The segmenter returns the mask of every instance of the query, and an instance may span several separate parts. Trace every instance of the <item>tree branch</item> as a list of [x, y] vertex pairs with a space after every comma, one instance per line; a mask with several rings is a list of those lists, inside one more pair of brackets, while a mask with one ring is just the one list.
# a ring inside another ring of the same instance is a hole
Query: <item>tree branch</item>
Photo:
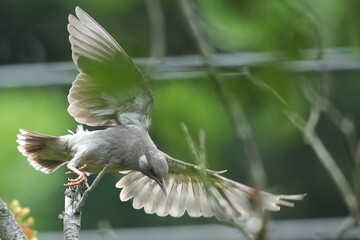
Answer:
[[204, 60], [209, 73], [209, 77], [214, 81], [218, 89], [220, 97], [228, 113], [233, 125], [237, 138], [243, 143], [247, 159], [249, 162], [253, 180], [257, 187], [262, 187], [266, 186], [266, 175], [256, 143], [253, 137], [251, 128], [244, 113], [240, 104], [234, 98], [231, 92], [227, 88], [225, 84], [225, 80], [222, 76], [212, 64], [212, 57], [213, 49], [208, 40], [204, 29], [198, 16], [196, 15], [193, 4], [187, 0], [177, 0], [182, 8], [186, 20], [196, 41], [200, 52]]
[[237, 221], [233, 218], [233, 214], [231, 210], [232, 209], [228, 202], [226, 202], [219, 192], [215, 187], [210, 184], [211, 181], [208, 179], [208, 175], [206, 171], [206, 146], [205, 133], [202, 131], [199, 132], [199, 146], [195, 143], [191, 136], [187, 127], [183, 122], [181, 126], [185, 136], [185, 139], [188, 145], [191, 152], [194, 156], [196, 162], [200, 167], [201, 171], [201, 175], [203, 179], [207, 193], [213, 196], [229, 218], [232, 219], [231, 222], [234, 225], [239, 229], [248, 240], [254, 240], [254, 238], [248, 229], [241, 223]]
[[163, 58], [166, 52], [166, 47], [165, 26], [164, 17], [162, 9], [160, 0], [146, 0], [146, 4], [148, 12], [150, 25], [150, 30], [151, 44], [150, 53], [151, 57], [148, 65], [148, 69], [146, 74], [148, 79], [150, 79], [153, 73], [157, 71], [159, 67], [163, 60]]
[[332, 178], [349, 210], [353, 214], [358, 208], [358, 206], [355, 195], [350, 185], [343, 174], [341, 170], [334, 159], [324, 145], [319, 137], [316, 133], [314, 129], [318, 121], [320, 109], [318, 108], [316, 103], [313, 107], [308, 121], [306, 121], [289, 107], [289, 104], [270, 86], [260, 79], [256, 78], [249, 71], [246, 75], [250, 81], [264, 90], [270, 93], [283, 105], [285, 114], [289, 119], [297, 128], [303, 132], [306, 142], [312, 147], [318, 158], [328, 173]]
[[20, 240], [27, 240], [27, 238], [16, 221], [16, 220], [13, 214], [7, 207], [4, 202], [0, 199], [0, 239], [3, 240], [15, 240], [13, 239]]
[[[319, 120], [321, 111], [330, 110], [324, 106], [331, 103], [326, 99], [327, 104], [323, 104], [325, 99], [318, 96], [309, 101], [312, 102], [311, 111], [307, 122], [293, 110], [291, 108], [287, 102], [270, 86], [262, 80], [253, 76], [249, 71], [245, 75], [253, 84], [270, 93], [281, 103], [284, 109], [283, 111], [288, 118], [303, 134], [305, 142], [310, 145], [313, 150], [327, 172], [333, 180], [350, 213], [352, 220], [350, 221], [346, 221], [341, 231], [341, 236], [344, 236], [351, 227], [358, 225], [359, 213], [359, 202], [357, 196], [360, 196], [359, 191], [356, 186], [360, 186], [360, 178], [358, 174], [360, 173], [360, 143], [355, 147], [356, 149], [354, 155], [355, 162], [355, 188], [358, 194], [356, 196], [351, 186], [349, 182], [348, 182], [340, 168], [317, 134], [315, 128]], [[331, 120], [335, 124], [340, 119], [339, 115]], [[304, 93], [308, 96], [308, 91]], [[336, 114], [334, 112], [329, 115]], [[322, 103], [318, 102], [321, 100]]]
[[[355, 192], [346, 193], [354, 195], [347, 197], [355, 198], [355, 202], [351, 204], [348, 199], [347, 207], [348, 206], [350, 214], [349, 218], [345, 220], [344, 224], [340, 227], [340, 233], [338, 239], [343, 239], [347, 233], [351, 230], [355, 228], [359, 225], [360, 213], [359, 205], [360, 201], [359, 191], [360, 181], [359, 175], [360, 169], [359, 160], [357, 152], [357, 144], [360, 144], [357, 139], [355, 123], [350, 119], [342, 114], [333, 104], [330, 99], [327, 95], [322, 96], [309, 84], [303, 84], [302, 89], [305, 97], [312, 107], [312, 113], [315, 108], [319, 116], [321, 111], [342, 134], [347, 144], [348, 149], [350, 155], [354, 162], [355, 166], [355, 170], [353, 173], [353, 189], [355, 189]], [[349, 188], [351, 187], [349, 183], [347, 183]], [[345, 194], [344, 192], [341, 193]]]
[[[233, 127], [237, 137], [243, 145], [246, 158], [249, 164], [252, 178], [256, 189], [263, 188], [266, 186], [266, 173], [255, 141], [252, 134], [252, 130], [243, 111], [242, 107], [227, 88], [225, 84], [225, 80], [223, 77], [214, 66], [212, 56], [214, 50], [207, 37], [205, 29], [197, 13], [195, 5], [190, 0], [178, 0], [178, 2], [184, 15], [184, 17], [188, 25], [195, 40], [199, 50], [204, 60], [210, 78], [216, 85], [221, 100], [232, 122]], [[259, 208], [255, 208], [261, 217], [261, 228], [258, 233], [257, 239], [265, 239], [265, 231], [267, 219], [267, 214], [261, 211], [261, 204], [257, 204]], [[259, 203], [261, 203], [261, 199], [257, 199]]]
[[339, 167], [336, 163], [334, 159], [326, 148], [317, 134], [313, 131], [306, 131], [306, 125], [304, 120], [299, 116], [293, 112], [286, 112], [286, 114], [296, 127], [303, 132], [306, 139], [311, 147], [312, 147], [318, 158], [332, 178], [336, 185], [350, 211], [352, 214], [357, 211], [357, 203], [355, 195], [350, 185], [341, 171]]
[[85, 189], [84, 183], [79, 185], [77, 185], [67, 188], [65, 191], [65, 209], [61, 216], [59, 216], [62, 220], [63, 218], [64, 231], [63, 229], [64, 236], [64, 240], [79, 240], [80, 238], [81, 220], [81, 212], [82, 211], [78, 212], [75, 210], [77, 206], [80, 201]]
[[108, 165], [106, 165], [101, 172], [97, 175], [95, 179], [89, 188], [85, 190], [85, 185], [83, 184], [78, 185], [70, 187], [65, 190], [65, 209], [63, 213], [59, 215], [59, 218], [63, 220], [64, 230], [63, 229], [64, 235], [64, 240], [80, 240], [81, 220], [82, 208], [90, 194], [95, 188], [98, 184], [108, 169]]
[[106, 165], [102, 170], [96, 177], [89, 188], [85, 191], [82, 197], [75, 210], [75, 211], [80, 212], [82, 211], [82, 208], [86, 201], [89, 196], [89, 195], [95, 188], [99, 183], [102, 178], [106, 173], [109, 166], [110, 165]]

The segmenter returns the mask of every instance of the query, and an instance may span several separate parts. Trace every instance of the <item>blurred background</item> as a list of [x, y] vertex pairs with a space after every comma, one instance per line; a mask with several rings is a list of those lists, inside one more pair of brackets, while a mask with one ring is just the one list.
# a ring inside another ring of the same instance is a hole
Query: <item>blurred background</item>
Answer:
[[[320, 0], [316, 1], [270, 0], [262, 1], [232, 0], [208, 1], [194, 1], [198, 16], [204, 26], [211, 45], [215, 51], [225, 57], [218, 60], [220, 74], [224, 74], [228, 93], [243, 111], [249, 123], [267, 175], [266, 190], [275, 193], [291, 194], [308, 193], [308, 197], [303, 201], [297, 203], [295, 208], [283, 208], [281, 212], [271, 213], [273, 219], [304, 219], [348, 216], [349, 211], [331, 177], [299, 130], [284, 113], [284, 106], [272, 93], [253, 83], [254, 77], [267, 84], [288, 103], [287, 107], [307, 120], [312, 109], [303, 86], [314, 90], [331, 102], [339, 115], [338, 122], [334, 121], [324, 111], [315, 129], [352, 188], [356, 193], [356, 169], [360, 166], [355, 147], [359, 148], [357, 136], [360, 116], [359, 99], [360, 83], [358, 79], [360, 66], [357, 51], [360, 41], [359, 15], [360, 1]], [[67, 96], [70, 84], [76, 75], [75, 66], [66, 64], [71, 60], [71, 51], [66, 28], [68, 15], [78, 6], [85, 10], [114, 37], [131, 57], [139, 61], [152, 55], [152, 39], [154, 35], [149, 14], [153, 1], [127, 0], [105, 0], [99, 1], [69, 0], [2, 0], [0, 4], [0, 144], [0, 198], [8, 202], [17, 198], [22, 205], [30, 207], [39, 231], [62, 230], [62, 222], [57, 217], [63, 208], [66, 177], [64, 167], [49, 176], [35, 170], [17, 150], [16, 136], [20, 128], [55, 136], [67, 134], [68, 129], [74, 131], [77, 124], [67, 112]], [[195, 139], [200, 129], [205, 130], [207, 142], [207, 167], [216, 170], [229, 169], [224, 176], [251, 186], [254, 184], [243, 148], [243, 144], [237, 137], [230, 117], [222, 101], [217, 87], [206, 73], [205, 64], [201, 64], [170, 78], [161, 78], [151, 81], [155, 102], [152, 112], [152, 125], [150, 133], [159, 148], [174, 157], [189, 162], [194, 162], [179, 124], [185, 122]], [[114, 188], [121, 174], [107, 174], [88, 200], [83, 211], [82, 229], [96, 229], [100, 221], [107, 220], [115, 228], [193, 224], [216, 223], [214, 219], [182, 217], [178, 219], [145, 214], [142, 210], [133, 210], [131, 202], [119, 202], [119, 189]], [[163, 55], [172, 57], [200, 54], [178, 1], [160, 1], [163, 16], [165, 41], [160, 47], [166, 50]], [[44, 63], [63, 63], [72, 68], [70, 73], [53, 77], [67, 79], [62, 83], [51, 84], [45, 83], [32, 86], [32, 82], [19, 83], [24, 79], [14, 79], [8, 71], [21, 75], [20, 71], [25, 65], [27, 70], [24, 75], [31, 75], [32, 66], [48, 66]], [[340, 120], [345, 120], [353, 124], [349, 131], [341, 131]], [[194, 69], [205, 72], [195, 77], [188, 77]], [[171, 73], [172, 69], [161, 67], [162, 71]], [[147, 66], [143, 64], [142, 69], [146, 72]], [[233, 53], [238, 53], [232, 62]]]

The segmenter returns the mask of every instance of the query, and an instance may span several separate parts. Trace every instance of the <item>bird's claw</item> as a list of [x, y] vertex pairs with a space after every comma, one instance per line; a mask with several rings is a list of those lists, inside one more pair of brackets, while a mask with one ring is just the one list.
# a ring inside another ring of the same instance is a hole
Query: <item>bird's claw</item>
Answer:
[[[78, 169], [79, 171], [83, 171], [87, 166], [87, 164], [85, 164], [79, 168]], [[70, 171], [65, 172], [65, 174], [78, 174], [74, 171], [70, 170]]]
[[69, 187], [78, 185], [82, 183], [84, 183], [85, 187], [88, 188], [89, 186], [87, 182], [87, 174], [83, 172], [82, 171], [86, 168], [86, 164], [83, 165], [83, 166], [78, 169], [69, 169], [71, 170], [65, 173], [68, 174], [76, 174], [79, 176], [75, 179], [72, 179], [68, 178], [68, 183], [64, 185]]

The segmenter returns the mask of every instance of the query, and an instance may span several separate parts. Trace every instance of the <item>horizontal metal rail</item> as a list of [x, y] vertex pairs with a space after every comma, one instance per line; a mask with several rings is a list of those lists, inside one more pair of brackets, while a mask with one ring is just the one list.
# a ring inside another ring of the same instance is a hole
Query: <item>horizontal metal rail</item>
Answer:
[[[157, 227], [119, 229], [105, 230], [107, 229], [91, 230], [85, 230], [81, 231], [81, 238], [88, 240], [101, 240], [106, 238], [104, 236], [114, 235], [112, 239], [118, 239], [135, 240], [139, 239], [156, 240], [165, 240], [169, 239], [174, 240], [183, 240], [188, 239], [195, 240], [237, 240], [246, 239], [241, 235], [240, 231], [235, 228], [219, 225], [212, 224], [210, 225], [199, 225], [179, 226]], [[293, 240], [316, 239], [320, 239], [335, 240], [339, 232], [339, 228], [342, 224], [344, 219], [338, 218], [329, 218], [327, 219], [315, 219], [293, 220], [285, 220], [270, 222], [268, 229], [268, 237], [272, 240]], [[39, 233], [39, 239], [53, 240], [62, 239], [62, 232], [43, 232]], [[347, 240], [354, 240], [360, 238], [360, 229], [355, 229], [347, 234]]]
[[[316, 51], [312, 50], [306, 51], [304, 55], [305, 60], [290, 60], [283, 57], [279, 54], [269, 52], [267, 53], [251, 53], [247, 52], [239, 53], [226, 53], [213, 55], [213, 65], [225, 72], [223, 73], [232, 76], [240, 75], [239, 69], [243, 67], [253, 67], [270, 65], [287, 71], [303, 73], [317, 72], [325, 68], [329, 71], [347, 71], [360, 69], [360, 56], [357, 49], [351, 48], [335, 48], [333, 49], [328, 49], [321, 60], [315, 60]], [[69, 85], [74, 79], [77, 74], [75, 66], [72, 62], [60, 62], [56, 63], [42, 63], [24, 64], [4, 65], [0, 66], [0, 88], [15, 87], [44, 86], [57, 85]], [[201, 57], [196, 55], [184, 56], [165, 57], [152, 76], [154, 80], [191, 79], [202, 77], [206, 75], [206, 70], [205, 63]], [[136, 58], [135, 62], [143, 72], [146, 72], [151, 59], [147, 58]]]

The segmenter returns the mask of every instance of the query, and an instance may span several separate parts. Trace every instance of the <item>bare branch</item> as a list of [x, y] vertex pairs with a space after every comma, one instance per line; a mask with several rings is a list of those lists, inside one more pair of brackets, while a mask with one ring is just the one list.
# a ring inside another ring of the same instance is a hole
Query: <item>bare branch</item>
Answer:
[[80, 201], [85, 188], [84, 184], [79, 184], [81, 185], [77, 185], [67, 188], [65, 191], [65, 208], [64, 212], [60, 215], [59, 216], [63, 221], [64, 230], [63, 231], [64, 236], [64, 240], [79, 240], [80, 238], [81, 220], [81, 212], [77, 212], [76, 209], [77, 206]]
[[355, 153], [354, 155], [355, 163], [355, 167], [353, 175], [354, 177], [353, 182], [354, 180], [354, 187], [358, 203], [358, 217], [357, 221], [359, 222], [360, 215], [360, 141], [359, 141], [356, 147]]
[[77, 185], [70, 187], [65, 190], [65, 209], [63, 213], [59, 215], [59, 218], [63, 219], [64, 230], [64, 240], [76, 240], [80, 239], [81, 221], [82, 208], [90, 194], [95, 188], [98, 184], [108, 169], [108, 165], [106, 165], [101, 172], [97, 175], [95, 179], [89, 188], [85, 190], [85, 185], [83, 184]]
[[151, 45], [150, 52], [151, 57], [148, 66], [147, 75], [149, 79], [153, 73], [157, 71], [159, 67], [163, 60], [163, 58], [166, 53], [166, 47], [165, 26], [164, 17], [162, 9], [160, 0], [147, 0], [146, 2], [150, 23]]
[[12, 212], [7, 207], [4, 202], [0, 199], [0, 239], [5, 240], [15, 240], [13, 239], [20, 240], [27, 240], [27, 237], [26, 237], [16, 221], [16, 220]]
[[309, 81], [302, 81], [301, 87], [304, 95], [306, 99], [310, 104], [314, 105], [322, 111], [325, 115], [331, 122], [335, 128], [339, 130], [343, 135], [348, 147], [350, 155], [356, 163], [358, 161], [356, 153], [357, 143], [358, 145], [358, 139], [356, 133], [356, 128], [355, 124], [353, 120], [347, 116], [344, 116], [336, 107], [327, 96], [320, 96], [308, 82]]
[[[347, 117], [343, 116], [341, 112], [335, 107], [329, 98], [328, 94], [324, 94], [320, 96], [309, 83], [305, 84], [303, 82], [302, 89], [305, 97], [308, 101], [312, 107], [312, 113], [315, 109], [317, 113], [320, 116], [320, 111], [324, 113], [332, 123], [336, 129], [338, 129], [342, 134], [347, 144], [349, 152], [355, 164], [355, 170], [353, 173], [354, 178], [353, 183], [355, 191], [351, 197], [355, 198], [356, 202], [351, 206], [349, 201], [347, 205], [349, 209], [350, 216], [343, 224], [340, 229], [340, 233], [338, 239], [343, 239], [348, 232], [359, 225], [360, 212], [359, 205], [360, 201], [360, 197], [358, 188], [360, 185], [360, 179], [358, 175], [360, 171], [360, 165], [358, 157], [356, 152], [358, 139], [357, 141], [356, 128], [354, 122]], [[331, 87], [324, 85], [327, 83], [326, 79], [327, 75], [322, 75], [324, 81], [322, 87], [328, 89]], [[325, 92], [329, 93], [330, 92], [325, 90]], [[333, 174], [331, 171], [329, 175]], [[310, 118], [308, 122], [310, 122]]]
[[104, 220], [100, 220], [98, 224], [99, 232], [100, 235], [102, 236], [103, 240], [118, 240], [118, 239], [109, 221], [102, 219]]
[[193, 140], [187, 127], [185, 123], [182, 122], [181, 125], [181, 127], [184, 133], [185, 137], [185, 139], [188, 145], [191, 152], [196, 160], [198, 160], [200, 158], [199, 155], [199, 150], [198, 150], [196, 145]]
[[356, 214], [357, 210], [357, 201], [354, 193], [348, 182], [337, 164], [318, 136], [315, 131], [307, 131], [306, 124], [304, 120], [294, 112], [285, 112], [289, 119], [293, 122], [296, 127], [303, 132], [306, 139], [311, 147], [312, 147], [318, 158], [334, 181], [345, 202], [349, 209], [352, 214]]
[[[245, 150], [246, 157], [249, 163], [252, 178], [256, 187], [261, 188], [266, 185], [266, 177], [265, 170], [263, 165], [254, 138], [253, 140], [252, 131], [250, 126], [240, 104], [235, 100], [231, 92], [225, 87], [225, 80], [223, 77], [214, 66], [212, 56], [214, 50], [209, 41], [204, 27], [196, 11], [197, 10], [192, 2], [188, 0], [178, 0], [179, 4], [196, 43], [203, 58], [210, 77], [217, 87], [220, 97], [226, 109], [233, 124], [232, 125], [240, 142], [242, 142]], [[258, 237], [265, 240], [265, 228], [267, 220], [266, 213], [262, 212], [260, 206], [257, 212], [261, 212], [262, 220], [261, 230], [260, 231]], [[258, 202], [262, 202], [260, 198]]]
[[[311, 110], [310, 114], [304, 128], [304, 136], [308, 136], [306, 135], [313, 133], [311, 132], [315, 132], [316, 127], [320, 119], [320, 111], [317, 107], [313, 107]], [[304, 140], [307, 141], [306, 137]]]
[[319, 108], [313, 108], [310, 115], [309, 120], [307, 122], [290, 108], [288, 103], [270, 86], [260, 79], [254, 77], [250, 74], [245, 75], [248, 77], [250, 81], [270, 93], [283, 105], [285, 114], [297, 128], [303, 132], [306, 142], [312, 147], [318, 158], [328, 173], [332, 178], [336, 185], [348, 208], [352, 215], [357, 213], [358, 205], [357, 200], [353, 191], [349, 183], [346, 179], [341, 170], [337, 164], [316, 133], [314, 129], [318, 121], [319, 115]]
[[102, 170], [96, 177], [89, 188], [85, 191], [75, 210], [77, 212], [81, 212], [82, 210], [82, 208], [86, 201], [89, 196], [89, 195], [95, 188], [99, 183], [102, 178], [106, 173], [109, 166], [110, 165], [106, 165]]
[[209, 77], [214, 81], [218, 89], [220, 97], [232, 121], [234, 129], [238, 138], [244, 145], [246, 155], [250, 165], [250, 168], [255, 185], [259, 187], [262, 187], [266, 185], [266, 174], [255, 142], [253, 138], [251, 128], [244, 113], [240, 104], [235, 100], [230, 91], [226, 87], [225, 80], [222, 76], [212, 64], [212, 57], [213, 49], [208, 40], [204, 28], [195, 12], [193, 4], [187, 0], [178, 0], [184, 14], [186, 20], [196, 41], [200, 52], [203, 57], [209, 73]]
[[231, 207], [228, 202], [225, 201], [221, 194], [214, 186], [210, 184], [206, 170], [206, 160], [205, 133], [202, 131], [199, 132], [199, 148], [196, 144], [192, 138], [186, 125], [182, 122], [182, 128], [185, 135], [185, 138], [189, 147], [195, 158], [195, 160], [201, 169], [201, 175], [203, 179], [207, 193], [213, 196], [214, 198], [225, 212], [228, 217], [229, 215], [232, 220], [231, 223], [239, 229], [248, 240], [254, 240], [254, 238], [250, 232], [246, 229], [242, 223], [238, 222], [232, 217], [233, 215], [231, 211]]
[[[305, 142], [311, 146], [320, 161], [333, 180], [349, 210], [350, 214], [356, 220], [348, 221], [344, 224], [344, 229], [340, 230], [344, 234], [351, 228], [345, 229], [345, 227], [352, 227], [359, 223], [359, 208], [360, 190], [358, 190], [360, 185], [360, 142], [355, 148], [354, 155], [355, 162], [356, 162], [354, 175], [355, 187], [357, 195], [356, 196], [350, 184], [345, 177], [339, 166], [324, 145], [319, 137], [316, 133], [315, 129], [322, 111], [328, 111], [330, 103], [330, 101], [326, 98], [315, 97], [315, 92], [309, 93], [314, 90], [307, 88], [304, 93], [306, 97], [312, 105], [310, 115], [307, 122], [295, 112], [291, 108], [287, 102], [270, 86], [262, 80], [253, 76], [250, 72], [246, 72], [245, 76], [255, 85], [272, 94], [277, 101], [282, 104], [284, 113], [297, 128], [303, 132]], [[341, 119], [337, 113], [336, 119]], [[334, 111], [333, 114], [338, 111]]]

